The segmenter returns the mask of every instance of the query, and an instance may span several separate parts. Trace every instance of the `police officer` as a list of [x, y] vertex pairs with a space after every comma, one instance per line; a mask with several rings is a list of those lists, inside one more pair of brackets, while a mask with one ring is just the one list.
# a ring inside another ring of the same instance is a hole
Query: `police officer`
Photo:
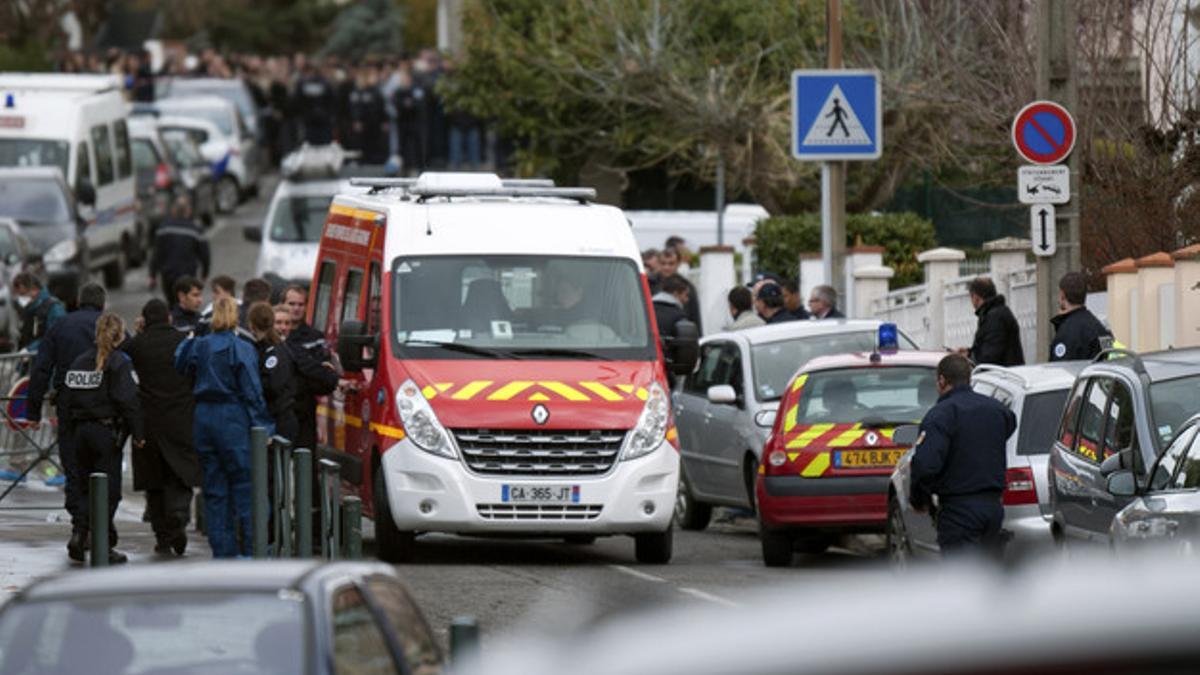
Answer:
[[13, 278], [11, 286], [17, 304], [20, 308], [21, 327], [18, 342], [18, 349], [27, 349], [32, 352], [36, 352], [42, 339], [52, 326], [67, 314], [64, 304], [47, 290], [36, 276], [28, 272], [22, 272]]
[[203, 303], [203, 283], [191, 275], [179, 277], [175, 282], [173, 287], [175, 299], [175, 305], [170, 309], [171, 325], [176, 331], [186, 334], [192, 333], [203, 334], [200, 310]]
[[[34, 362], [28, 393], [26, 417], [30, 423], [40, 423], [43, 402], [49, 389], [62, 390], [66, 374], [77, 357], [95, 347], [96, 322], [104, 308], [107, 297], [102, 286], [90, 282], [79, 291], [78, 309], [68, 314], [51, 328], [43, 339]], [[63, 430], [69, 422], [69, 412], [60, 406], [58, 410], [58, 445], [65, 476], [65, 507], [72, 518], [73, 533], [68, 545], [68, 552], [71, 559], [82, 563], [87, 546], [88, 526], [86, 514], [81, 511], [86, 501], [83, 497], [82, 486], [88, 478], [79, 469], [74, 438]]]
[[943, 554], [986, 550], [998, 554], [1003, 517], [1002, 494], [1005, 485], [1006, 463], [1006, 441], [1016, 428], [1015, 415], [996, 400], [972, 391], [969, 386], [972, 366], [968, 359], [958, 354], [951, 354], [940, 360], [936, 373], [939, 399], [922, 420], [911, 468], [912, 474], [911, 504], [919, 511], [929, 510], [934, 504], [933, 496], [937, 495], [936, 510], [933, 514], [937, 528], [937, 540]]
[[[73, 360], [65, 374], [59, 407], [68, 422], [66, 432], [72, 436], [76, 449], [80, 476], [89, 476], [94, 472], [102, 472], [108, 475], [108, 510], [110, 541], [109, 564], [125, 563], [128, 558], [115, 548], [117, 536], [113, 518], [121, 498], [121, 479], [122, 449], [126, 432], [132, 432], [134, 449], [144, 447], [144, 429], [133, 368], [129, 356], [118, 350], [125, 337], [124, 323], [118, 315], [107, 312], [97, 318], [95, 326], [95, 346]], [[83, 482], [81, 488], [83, 499], [79, 508], [85, 535], [89, 530], [89, 482]]]
[[148, 517], [156, 538], [155, 552], [161, 556], [182, 556], [188, 543], [186, 533], [194, 487], [201, 484], [199, 460], [192, 440], [194, 405], [191, 383], [173, 369], [175, 349], [188, 335], [172, 328], [166, 303], [159, 299], [151, 299], [142, 309], [143, 329], [122, 348], [130, 355], [135, 371], [143, 374], [138, 383], [146, 436], [146, 445], [133, 449], [132, 462], [134, 489], [145, 491]]
[[302, 140], [312, 145], [326, 145], [333, 141], [333, 120], [335, 109], [334, 90], [326, 78], [321, 75], [316, 65], [310, 62], [305, 66], [304, 75], [297, 83], [293, 96], [293, 106], [299, 116], [302, 127]]
[[339, 377], [323, 333], [304, 322], [307, 297], [307, 291], [303, 286], [293, 285], [287, 288], [284, 295], [284, 301], [292, 315], [293, 326], [285, 342], [299, 377], [295, 405], [296, 416], [299, 428], [295, 440], [295, 447], [313, 449], [316, 442], [316, 398], [333, 392], [337, 387]]
[[298, 426], [294, 410], [297, 381], [291, 357], [286, 347], [282, 344], [283, 339], [275, 330], [275, 311], [268, 303], [259, 302], [251, 306], [247, 314], [247, 322], [259, 358], [259, 372], [268, 409], [276, 425], [276, 434], [293, 441], [296, 437]]
[[179, 278], [185, 276], [207, 277], [211, 263], [209, 244], [198, 225], [191, 217], [191, 206], [186, 197], [181, 196], [173, 204], [170, 218], [161, 223], [155, 232], [154, 245], [149, 268], [149, 285], [151, 289], [161, 276], [161, 287], [168, 304], [173, 306], [176, 302], [174, 283]]
[[[252, 538], [249, 434], [251, 426], [262, 426], [270, 436], [275, 430], [263, 398], [256, 353], [253, 347], [234, 335], [237, 325], [237, 306], [231, 298], [220, 298], [214, 302], [211, 334], [186, 340], [176, 348], [174, 367], [180, 374], [194, 379], [193, 394], [196, 401], [193, 429], [193, 439], [202, 467], [207, 534], [214, 557], [223, 558], [249, 555]], [[237, 535], [238, 527], [244, 535], [239, 542]]]
[[349, 132], [346, 141], [346, 148], [361, 151], [361, 163], [367, 165], [381, 165], [385, 163], [389, 154], [387, 122], [385, 102], [377, 84], [377, 77], [374, 65], [367, 65], [358, 70], [354, 88], [348, 93], [348, 104]]
[[1085, 275], [1079, 272], [1069, 272], [1062, 277], [1059, 284], [1059, 295], [1060, 313], [1051, 319], [1056, 331], [1051, 345], [1049, 361], [1077, 360], [1092, 360], [1102, 351], [1102, 338], [1111, 338], [1112, 334], [1086, 307], [1087, 283]]

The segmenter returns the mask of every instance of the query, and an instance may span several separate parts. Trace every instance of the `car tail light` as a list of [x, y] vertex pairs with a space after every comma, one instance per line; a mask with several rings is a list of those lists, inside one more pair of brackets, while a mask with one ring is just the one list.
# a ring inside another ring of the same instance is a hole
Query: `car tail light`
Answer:
[[1007, 506], [1016, 505], [1037, 504], [1038, 502], [1033, 472], [1030, 467], [1019, 467], [1006, 470], [1006, 485], [1003, 495], [1003, 504]]
[[155, 187], [161, 189], [166, 189], [170, 187], [172, 182], [169, 168], [166, 163], [159, 163], [156, 168], [155, 173]]

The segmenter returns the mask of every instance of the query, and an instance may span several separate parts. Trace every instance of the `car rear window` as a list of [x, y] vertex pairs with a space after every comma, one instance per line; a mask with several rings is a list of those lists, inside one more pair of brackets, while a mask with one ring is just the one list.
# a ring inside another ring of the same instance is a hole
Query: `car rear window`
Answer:
[[1154, 428], [1158, 438], [1160, 448], [1165, 448], [1185, 421], [1200, 410], [1200, 398], [1196, 395], [1200, 387], [1200, 374], [1186, 377], [1156, 382], [1150, 385], [1150, 397], [1152, 408]]
[[1019, 424], [1017, 452], [1020, 455], [1039, 455], [1048, 454], [1054, 442], [1061, 416], [1069, 393], [1069, 389], [1054, 391], [1030, 395], [1025, 398]]
[[[774, 401], [780, 399], [793, 375], [810, 360], [820, 356], [869, 351], [875, 348], [877, 341], [877, 330], [864, 331], [860, 331], [814, 335], [753, 345], [752, 358], [756, 395], [759, 401]], [[905, 335], [899, 335], [900, 345], [903, 350], [913, 350], [917, 348]]]
[[[793, 386], [798, 389], [798, 398], [795, 403], [796, 420], [803, 424], [826, 423], [846, 424], [859, 423], [870, 426], [890, 426], [919, 422], [938, 398], [934, 368], [918, 366], [892, 366], [836, 369], [817, 371], [801, 375]], [[787, 406], [790, 416], [792, 406]]]

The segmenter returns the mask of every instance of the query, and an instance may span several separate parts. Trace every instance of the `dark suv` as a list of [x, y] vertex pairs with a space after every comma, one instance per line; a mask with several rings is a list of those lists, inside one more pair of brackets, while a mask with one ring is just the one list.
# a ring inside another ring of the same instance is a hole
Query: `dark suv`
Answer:
[[1123, 463], [1143, 482], [1147, 470], [1187, 419], [1200, 410], [1200, 349], [1183, 349], [1140, 354], [1124, 350], [1105, 351], [1079, 373], [1065, 408], [1048, 465], [1048, 482], [1053, 536], [1060, 543], [1089, 541], [1107, 543], [1112, 519], [1130, 498], [1109, 494], [1100, 463], [1120, 453]]

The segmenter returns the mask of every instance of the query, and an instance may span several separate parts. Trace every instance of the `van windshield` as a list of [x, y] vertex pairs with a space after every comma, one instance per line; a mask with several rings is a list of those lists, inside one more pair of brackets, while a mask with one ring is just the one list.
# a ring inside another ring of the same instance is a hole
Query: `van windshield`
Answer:
[[333, 195], [317, 196], [296, 196], [281, 199], [277, 204], [270, 228], [270, 240], [288, 243], [311, 242], [319, 242], [322, 234], [325, 221]]
[[0, 182], [0, 217], [10, 218], [24, 225], [45, 224], [45, 223], [58, 224], [71, 221], [70, 207], [62, 187], [57, 181], [43, 177], [10, 177]]
[[58, 167], [62, 172], [64, 176], [68, 175], [69, 143], [65, 141], [17, 138], [0, 138], [0, 166], [11, 167]]
[[552, 256], [460, 255], [398, 258], [393, 263], [394, 288], [393, 335], [401, 358], [448, 359], [516, 358], [580, 358], [651, 360], [657, 358], [641, 278], [632, 260], [611, 258]]

